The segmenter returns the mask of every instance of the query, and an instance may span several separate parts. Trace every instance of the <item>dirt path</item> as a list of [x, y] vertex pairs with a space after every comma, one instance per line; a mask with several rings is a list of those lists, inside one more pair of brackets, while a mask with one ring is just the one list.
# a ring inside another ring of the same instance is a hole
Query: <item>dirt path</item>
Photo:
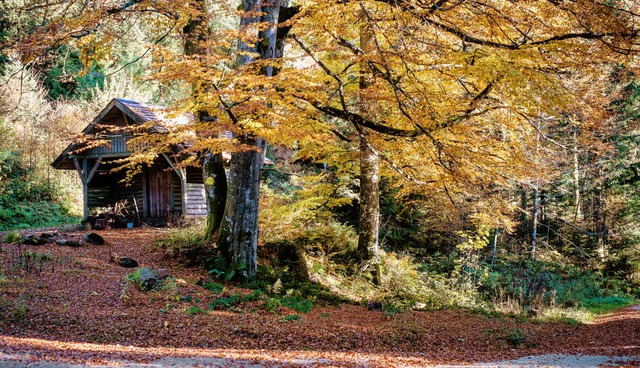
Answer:
[[[290, 366], [377, 367], [477, 366], [482, 367], [554, 366], [562, 367], [640, 366], [640, 306], [623, 309], [587, 325], [528, 322], [506, 317], [498, 318], [460, 311], [408, 312], [392, 315], [355, 305], [316, 306], [306, 314], [283, 308], [271, 313], [264, 308], [264, 302], [247, 302], [232, 308], [208, 309], [209, 303], [217, 298], [247, 294], [251, 291], [227, 285], [221, 294], [215, 294], [195, 284], [197, 280], [208, 275], [203, 270], [186, 268], [169, 259], [151, 245], [151, 240], [167, 233], [153, 229], [101, 231], [108, 245], [76, 248], [47, 245], [21, 248], [0, 244], [0, 271], [4, 270], [6, 275], [0, 282], [0, 367], [35, 367], [64, 368], [80, 366], [171, 367], [234, 366], [239, 367]], [[159, 292], [143, 293], [127, 287], [123, 280], [129, 270], [108, 262], [111, 252], [138, 260], [142, 266], [168, 269], [176, 282]], [[9, 272], [17, 269], [19, 253], [26, 250], [47, 255], [45, 263], [32, 265], [31, 272]], [[506, 338], [514, 331], [521, 333], [526, 340], [515, 349]]]

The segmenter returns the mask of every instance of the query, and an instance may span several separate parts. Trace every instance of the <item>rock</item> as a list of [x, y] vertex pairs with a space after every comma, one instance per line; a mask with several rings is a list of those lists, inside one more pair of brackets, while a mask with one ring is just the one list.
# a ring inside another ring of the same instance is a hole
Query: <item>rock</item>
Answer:
[[106, 243], [104, 240], [101, 236], [96, 233], [92, 232], [84, 235], [83, 239], [86, 243], [98, 245], [102, 245]]
[[42, 233], [40, 236], [40, 238], [47, 239], [53, 239], [58, 235], [55, 233]]
[[73, 240], [62, 239], [58, 239], [57, 241], [56, 239], [56, 244], [60, 246], [79, 247], [81, 247], [83, 244], [80, 242]]
[[43, 245], [47, 243], [47, 239], [37, 237], [36, 238], [34, 234], [31, 234], [24, 236], [21, 241], [22, 244], [29, 245]]
[[131, 258], [118, 256], [116, 253], [111, 253], [110, 257], [110, 261], [122, 267], [129, 268], [133, 268], [138, 267], [138, 262], [135, 260]]
[[126, 268], [133, 268], [138, 267], [138, 262], [135, 260], [131, 258], [125, 257], [121, 257], [119, 260], [118, 264], [123, 267]]
[[153, 290], [159, 287], [162, 282], [158, 275], [156, 271], [150, 268], [138, 268], [134, 273], [134, 282], [139, 290], [144, 291], [148, 291]]
[[169, 276], [169, 270], [166, 268], [162, 268], [157, 271], [157, 273], [159, 278], [162, 279], [167, 278], [165, 277]]

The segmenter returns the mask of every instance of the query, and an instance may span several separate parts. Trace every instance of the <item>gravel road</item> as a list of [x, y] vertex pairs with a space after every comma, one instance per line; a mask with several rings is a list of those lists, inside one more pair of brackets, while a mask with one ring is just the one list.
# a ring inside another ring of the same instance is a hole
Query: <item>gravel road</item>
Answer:
[[[529, 356], [514, 360], [494, 362], [478, 363], [471, 365], [437, 365], [432, 368], [446, 368], [493, 367], [508, 368], [531, 367], [584, 368], [617, 367], [635, 367], [640, 361], [640, 356], [597, 356], [579, 355], [547, 354], [549, 355]], [[169, 367], [173, 368], [182, 367], [188, 368], [203, 367], [241, 367], [256, 368], [269, 366], [274, 367], [272, 363], [264, 365], [260, 362], [245, 360], [205, 357], [174, 358], [165, 357], [145, 364], [117, 360], [99, 365], [89, 365], [94, 368], [118, 367], [133, 368], [154, 368]], [[30, 361], [27, 357], [17, 354], [11, 355], [0, 353], [0, 368], [20, 368], [24, 367], [55, 368], [82, 368], [88, 365], [63, 363], [59, 362], [42, 360]], [[307, 359], [301, 358], [283, 362], [275, 367], [297, 366], [322, 367], [333, 367], [340, 366], [329, 360], [319, 359]], [[362, 367], [369, 367], [366, 361], [362, 361]], [[399, 367], [414, 367], [399, 364]]]

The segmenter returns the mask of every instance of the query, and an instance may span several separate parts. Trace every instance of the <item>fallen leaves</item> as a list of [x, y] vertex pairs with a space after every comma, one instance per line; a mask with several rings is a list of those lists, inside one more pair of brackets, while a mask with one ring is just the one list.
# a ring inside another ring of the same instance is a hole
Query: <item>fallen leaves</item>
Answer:
[[[281, 306], [277, 315], [259, 308], [257, 302], [246, 300], [229, 308], [210, 310], [207, 305], [222, 295], [195, 284], [207, 274], [198, 268], [186, 268], [168, 259], [150, 245], [153, 240], [167, 233], [161, 229], [137, 229], [101, 231], [107, 245], [72, 248], [51, 244], [34, 247], [21, 245], [22, 249], [50, 254], [50, 264], [37, 273], [28, 273], [15, 268], [16, 245], [3, 244], [0, 250], [0, 273], [6, 276], [0, 284], [0, 351], [3, 355], [20, 354], [38, 359], [97, 364], [122, 360], [145, 362], [172, 357], [187, 357], [191, 356], [238, 360], [240, 365], [254, 361], [267, 365], [379, 366], [424, 365], [443, 363], [454, 364], [503, 359], [542, 353], [566, 353], [631, 355], [640, 353], [640, 311], [629, 308], [590, 325], [576, 326], [554, 323], [523, 323], [511, 318], [497, 318], [461, 311], [407, 312], [390, 316], [381, 311], [368, 311], [366, 307], [352, 305], [314, 306], [308, 314], [297, 313]], [[141, 292], [123, 282], [128, 270], [108, 261], [112, 252], [138, 260], [141, 267], [167, 268], [175, 281], [158, 292]], [[246, 297], [251, 291], [225, 284], [224, 295]], [[517, 350], [509, 343], [509, 336], [520, 339]]]

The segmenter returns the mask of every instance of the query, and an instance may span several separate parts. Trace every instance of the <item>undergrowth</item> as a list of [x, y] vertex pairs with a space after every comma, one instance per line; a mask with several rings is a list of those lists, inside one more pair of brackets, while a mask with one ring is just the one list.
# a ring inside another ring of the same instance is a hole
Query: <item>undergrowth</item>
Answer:
[[79, 222], [79, 217], [71, 213], [70, 205], [59, 197], [56, 188], [47, 182], [34, 177], [33, 170], [26, 168], [18, 154], [10, 151], [0, 151], [0, 231], [15, 229], [51, 226]]
[[[438, 254], [419, 259], [408, 253], [380, 252], [382, 271], [382, 286], [373, 286], [367, 264], [353, 262], [357, 236], [351, 227], [331, 221], [326, 221], [315, 228], [311, 227], [296, 231], [295, 236], [262, 246], [257, 280], [243, 285], [255, 290], [249, 300], [237, 295], [222, 295], [212, 301], [208, 308], [236, 308], [239, 303], [255, 301], [259, 307], [276, 314], [282, 306], [305, 314], [316, 303], [354, 302], [365, 305], [373, 301], [379, 303], [386, 313], [393, 314], [410, 309], [428, 310], [460, 308], [571, 323], [585, 323], [593, 320], [594, 316], [632, 303], [636, 300], [624, 282], [606, 277], [596, 271], [550, 262], [524, 260], [514, 256], [491, 265], [469, 252], [453, 252], [445, 256]], [[202, 245], [203, 227], [172, 230], [170, 235], [156, 244], [169, 254], [206, 267], [211, 276], [221, 282], [229, 282], [237, 270], [228, 268], [214, 247]], [[215, 294], [221, 294], [224, 288], [221, 284], [213, 282], [203, 286]], [[300, 268], [299, 262], [304, 262], [304, 267]]]

